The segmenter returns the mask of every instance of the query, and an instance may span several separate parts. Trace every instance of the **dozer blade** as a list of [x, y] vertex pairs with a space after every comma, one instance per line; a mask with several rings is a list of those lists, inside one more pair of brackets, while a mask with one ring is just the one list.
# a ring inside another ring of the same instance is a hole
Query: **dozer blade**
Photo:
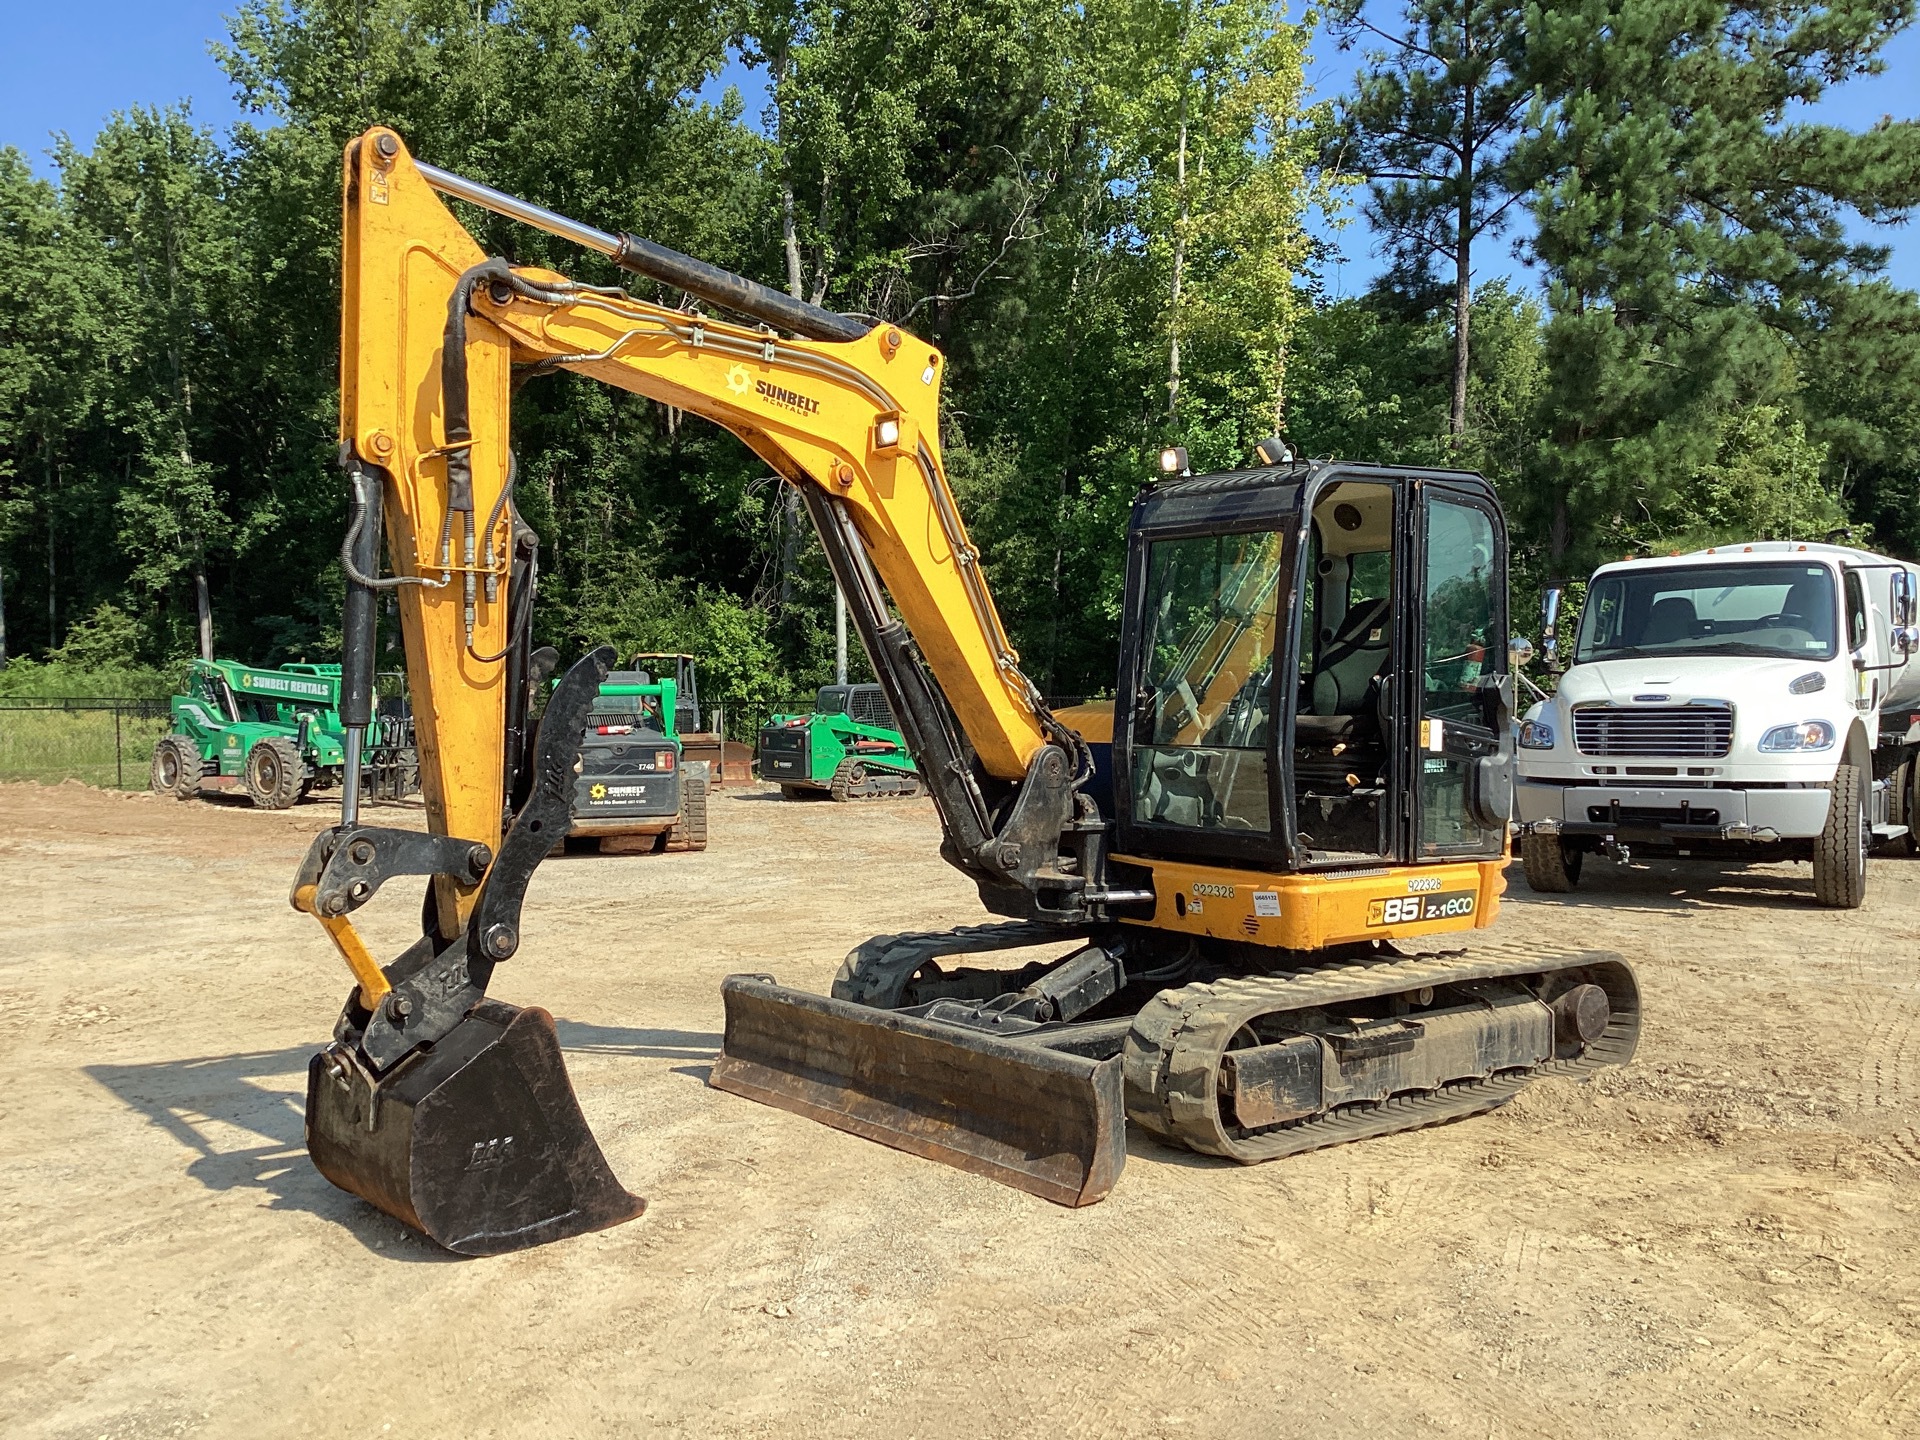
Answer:
[[723, 1047], [709, 1080], [714, 1087], [768, 1104], [922, 1157], [935, 1159], [1069, 1207], [1093, 1204], [1109, 1194], [1125, 1161], [1125, 1122], [1119, 1060], [1101, 1061], [780, 986], [761, 976], [734, 975], [722, 983], [726, 1018]]
[[484, 1000], [436, 1044], [411, 1056], [378, 1082], [340, 1045], [313, 1057], [309, 1070], [306, 1134], [311, 1159], [327, 1180], [404, 1222], [450, 1250], [467, 1255], [497, 1255], [608, 1227], [640, 1215], [646, 1204], [619, 1185], [587, 1126], [569, 1082], [552, 1017], [547, 1011]]

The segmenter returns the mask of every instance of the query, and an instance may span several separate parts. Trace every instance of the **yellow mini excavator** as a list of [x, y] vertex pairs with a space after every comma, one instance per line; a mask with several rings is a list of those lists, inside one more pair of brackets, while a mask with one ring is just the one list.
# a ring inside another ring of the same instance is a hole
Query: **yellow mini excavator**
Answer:
[[[944, 357], [903, 330], [823, 310], [639, 238], [590, 228], [412, 159], [391, 130], [372, 129], [346, 151], [340, 453], [352, 492], [342, 705], [349, 741], [342, 823], [318, 837], [296, 876], [292, 903], [322, 924], [356, 979], [330, 1044], [309, 1067], [309, 1152], [325, 1176], [458, 1252], [497, 1253], [620, 1222], [642, 1210], [609, 1169], [574, 1100], [550, 1015], [487, 998], [493, 968], [515, 954], [528, 878], [566, 825], [584, 716], [613, 655], [600, 649], [572, 666], [531, 721], [559, 657], [530, 643], [537, 543], [515, 511], [508, 400], [523, 378], [568, 369], [713, 420], [798, 489], [944, 825], [943, 858], [969, 876], [998, 925], [870, 940], [855, 949], [826, 997], [739, 975], [724, 982], [726, 1034], [711, 1084], [1074, 1206], [1100, 1200], [1120, 1174], [1128, 1119], [1162, 1142], [1249, 1163], [1488, 1110], [1541, 1074], [1578, 1076], [1632, 1055], [1640, 1017], [1634, 974], [1615, 954], [1441, 942], [1492, 923], [1504, 885], [1511, 770], [1505, 523], [1492, 487], [1471, 473], [1300, 460], [1274, 439], [1247, 470], [1194, 476], [1174, 449], [1133, 508], [1114, 703], [1051, 713], [1010, 647], [942, 469], [938, 409]], [[430, 834], [363, 824], [354, 769], [371, 711], [374, 613], [382, 590], [400, 606]], [[678, 309], [485, 256], [440, 197], [452, 197], [559, 235], [687, 296]], [[427, 876], [422, 938], [384, 966], [369, 953], [351, 917], [389, 878]]]

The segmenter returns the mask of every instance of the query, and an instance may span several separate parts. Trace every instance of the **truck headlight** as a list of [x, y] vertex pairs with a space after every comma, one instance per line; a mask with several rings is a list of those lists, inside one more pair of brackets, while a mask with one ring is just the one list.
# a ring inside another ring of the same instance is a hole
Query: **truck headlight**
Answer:
[[1551, 750], [1555, 744], [1555, 732], [1549, 723], [1539, 720], [1526, 720], [1521, 725], [1517, 743], [1522, 748], [1540, 750]]
[[1765, 732], [1758, 745], [1758, 750], [1765, 753], [1808, 751], [1821, 751], [1831, 748], [1835, 741], [1835, 729], [1830, 723], [1822, 720], [1810, 720], [1799, 724], [1775, 727]]

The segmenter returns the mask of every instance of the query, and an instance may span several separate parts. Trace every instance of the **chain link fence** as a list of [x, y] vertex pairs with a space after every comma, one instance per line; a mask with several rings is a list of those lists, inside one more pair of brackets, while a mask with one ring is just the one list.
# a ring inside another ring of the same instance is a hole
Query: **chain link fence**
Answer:
[[0, 699], [0, 781], [35, 781], [54, 784], [71, 778], [102, 788], [145, 790], [154, 747], [171, 726], [169, 702], [165, 699], [83, 698]]

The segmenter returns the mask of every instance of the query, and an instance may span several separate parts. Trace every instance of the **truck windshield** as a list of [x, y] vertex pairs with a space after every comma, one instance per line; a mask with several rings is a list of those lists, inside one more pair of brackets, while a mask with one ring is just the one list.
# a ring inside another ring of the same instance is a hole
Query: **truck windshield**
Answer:
[[1582, 614], [1576, 662], [1663, 655], [1747, 655], [1830, 660], [1836, 652], [1837, 608], [1832, 574], [1823, 566], [1801, 563], [1756, 563], [1692, 568], [1679, 566], [1611, 573], [1594, 579]]

